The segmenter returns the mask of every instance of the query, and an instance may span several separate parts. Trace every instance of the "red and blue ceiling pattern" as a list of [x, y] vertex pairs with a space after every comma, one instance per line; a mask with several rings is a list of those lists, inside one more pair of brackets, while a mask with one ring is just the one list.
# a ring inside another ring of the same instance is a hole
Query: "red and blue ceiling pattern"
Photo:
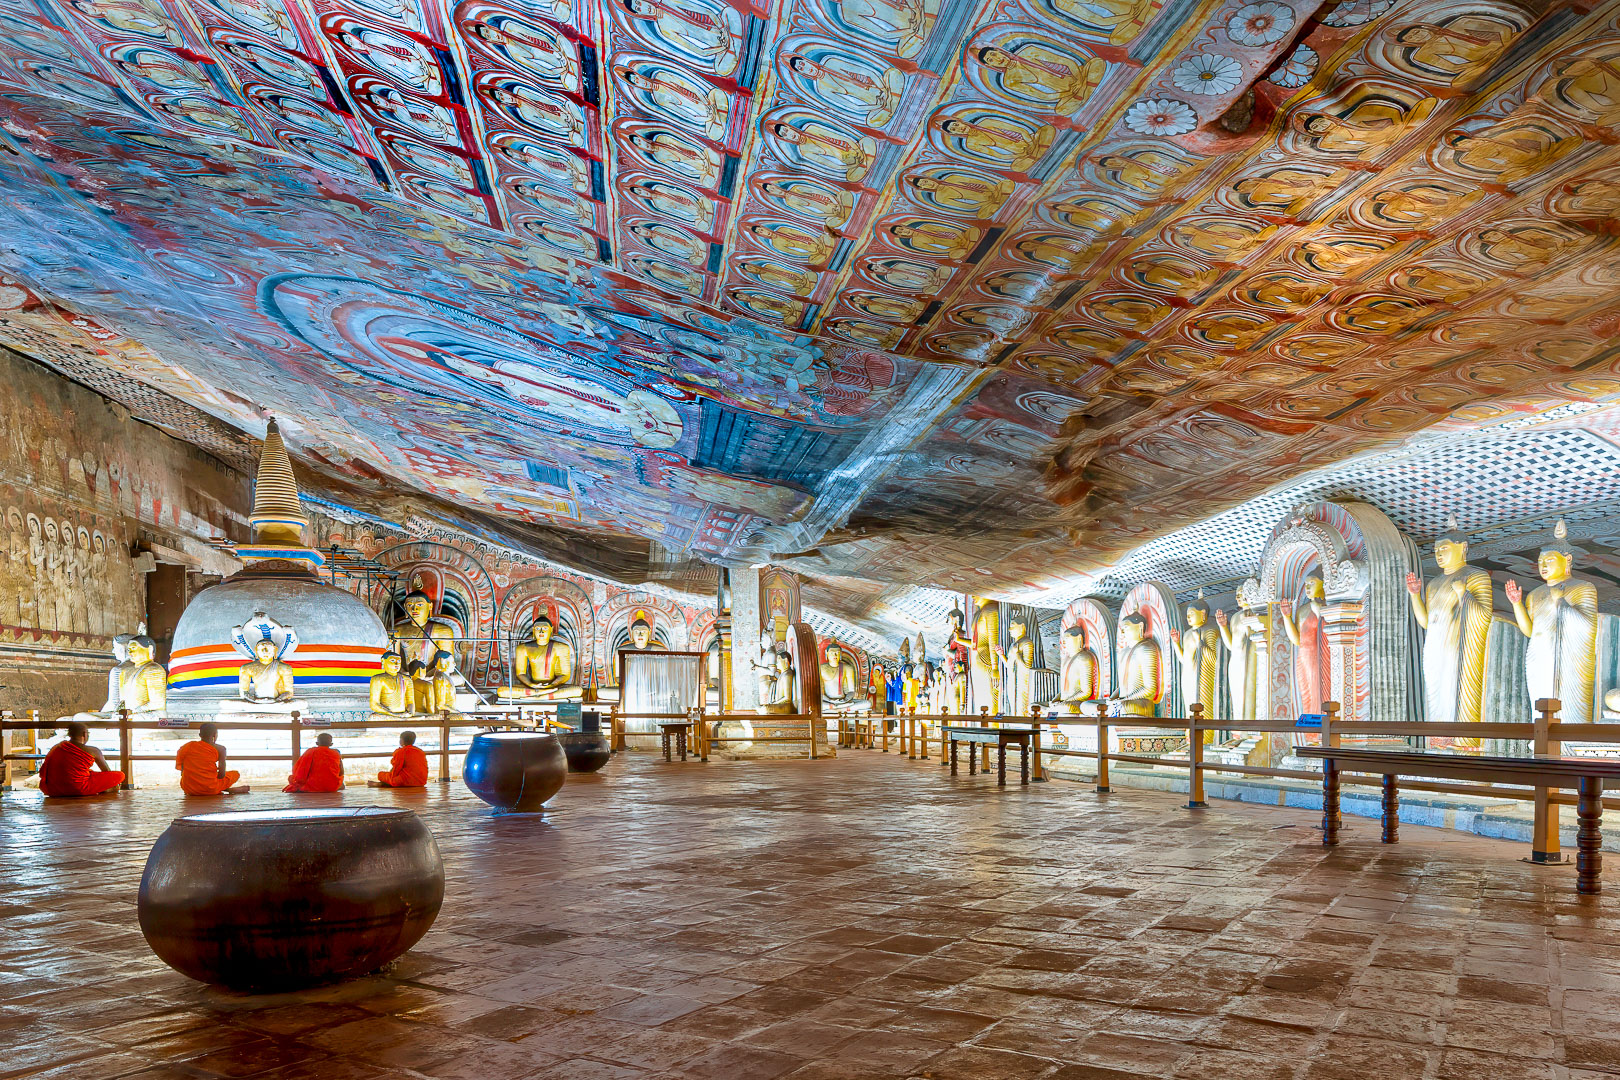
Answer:
[[355, 490], [432, 497], [483, 514], [724, 560], [797, 553], [797, 566], [842, 589], [921, 580], [975, 593], [1052, 582], [1314, 467], [1424, 429], [1620, 395], [1614, 296], [1620, 276], [1620, 4], [1439, 0], [777, 0], [760, 6], [713, 0], [0, 0], [0, 216], [10, 277], [0, 285], [0, 340], [59, 367], [88, 348], [105, 367], [252, 431], [266, 411], [282, 417], [305, 461]]

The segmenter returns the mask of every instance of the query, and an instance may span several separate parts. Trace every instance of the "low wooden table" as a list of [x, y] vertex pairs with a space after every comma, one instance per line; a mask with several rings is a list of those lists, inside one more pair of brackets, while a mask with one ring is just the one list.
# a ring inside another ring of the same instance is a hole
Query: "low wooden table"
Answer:
[[[998, 786], [1006, 786], [1006, 752], [1008, 743], [1017, 743], [1020, 751], [1020, 784], [1029, 784], [1029, 757], [1033, 731], [1029, 728], [996, 728], [962, 727], [946, 725], [944, 731], [949, 741], [949, 750], [951, 775], [958, 775], [957, 746], [959, 742], [969, 743], [970, 747], [980, 745], [996, 747]], [[975, 750], [969, 749], [969, 776], [977, 773], [977, 756]]]
[[691, 721], [659, 721], [663, 756], [666, 761], [672, 761], [671, 741], [673, 736], [680, 761], [686, 761], [688, 750], [688, 736], [692, 726]]
[[1399, 751], [1328, 747], [1306, 747], [1296, 750], [1298, 756], [1323, 760], [1323, 845], [1337, 845], [1341, 826], [1339, 773], [1344, 770], [1383, 775], [1382, 842], [1393, 843], [1398, 839], [1398, 775], [1468, 780], [1577, 790], [1577, 892], [1588, 895], [1600, 894], [1602, 796], [1606, 779], [1620, 780], [1620, 760], [1603, 758], [1465, 756], [1416, 751]]

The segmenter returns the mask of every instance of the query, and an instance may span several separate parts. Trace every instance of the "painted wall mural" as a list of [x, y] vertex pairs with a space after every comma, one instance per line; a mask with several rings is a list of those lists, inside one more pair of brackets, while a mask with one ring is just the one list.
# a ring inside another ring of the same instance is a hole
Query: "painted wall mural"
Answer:
[[0, 219], [15, 250], [0, 339], [49, 363], [95, 328], [99, 361], [132, 386], [171, 395], [250, 433], [274, 411], [303, 460], [350, 490], [423, 494], [485, 514], [568, 530], [602, 545], [630, 536], [687, 557], [780, 562], [807, 576], [806, 599], [836, 612], [891, 584], [925, 582], [970, 594], [1051, 586], [1296, 474], [1439, 424], [1491, 423], [1531, 401], [1620, 399], [1615, 327], [1620, 5], [1437, 0], [1199, 0], [1170, 6], [1147, 0], [775, 0], [556, 0], [517, 7], [475, 0], [0, 0]]

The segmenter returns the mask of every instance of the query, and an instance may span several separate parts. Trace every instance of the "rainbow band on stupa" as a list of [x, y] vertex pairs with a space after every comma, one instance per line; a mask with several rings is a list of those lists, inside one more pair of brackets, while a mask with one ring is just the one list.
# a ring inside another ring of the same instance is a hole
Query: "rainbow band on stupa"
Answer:
[[[285, 661], [293, 670], [301, 692], [317, 692], [324, 687], [348, 688], [368, 685], [370, 677], [380, 670], [383, 648], [353, 645], [328, 645], [300, 643], [295, 657]], [[176, 690], [215, 686], [232, 687], [237, 684], [240, 668], [249, 661], [231, 645], [205, 645], [174, 651], [169, 670], [169, 687]]]

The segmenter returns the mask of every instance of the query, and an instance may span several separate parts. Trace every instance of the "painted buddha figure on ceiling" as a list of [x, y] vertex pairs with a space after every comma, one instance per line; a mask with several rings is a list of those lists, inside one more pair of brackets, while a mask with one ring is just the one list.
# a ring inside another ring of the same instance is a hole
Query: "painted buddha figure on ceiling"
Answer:
[[1435, 541], [1434, 556], [1441, 573], [1424, 585], [1413, 572], [1405, 575], [1413, 614], [1424, 631], [1422, 665], [1428, 721], [1442, 723], [1479, 722], [1483, 705], [1488, 633], [1493, 611], [1492, 585], [1488, 573], [1467, 563], [1468, 540], [1459, 532], [1453, 516], [1447, 533]]
[[1139, 614], [1134, 613], [1121, 620], [1120, 629], [1124, 651], [1121, 667], [1121, 683], [1117, 697], [1121, 716], [1151, 717], [1155, 715], [1165, 690], [1163, 653], [1157, 641], [1147, 635], [1147, 621]]
[[1190, 717], [1192, 704], [1201, 704], [1206, 720], [1214, 717], [1217, 679], [1217, 661], [1220, 633], [1209, 621], [1210, 609], [1200, 590], [1198, 598], [1186, 608], [1185, 615], [1188, 629], [1181, 632], [1171, 631], [1170, 642], [1178, 660], [1184, 707]]
[[401, 601], [407, 617], [394, 623], [390, 631], [389, 649], [400, 654], [403, 663], [418, 659], [427, 665], [440, 650], [453, 652], [455, 633], [454, 628], [447, 622], [434, 618], [434, 601], [420, 590], [414, 590]]
[[513, 677], [517, 685], [499, 688], [498, 695], [502, 700], [523, 701], [572, 700], [582, 696], [582, 688], [575, 680], [575, 658], [573, 646], [557, 638], [553, 621], [548, 615], [540, 615], [531, 627], [531, 640], [517, 645], [513, 658]]
[[1099, 689], [1099, 661], [1097, 653], [1089, 646], [1084, 625], [1077, 623], [1065, 629], [1060, 639], [1061, 668], [1059, 697], [1071, 713], [1079, 713], [1079, 705], [1096, 699]]
[[849, 706], [863, 698], [857, 669], [853, 660], [845, 656], [841, 647], [836, 641], [829, 641], [825, 649], [823, 662], [820, 666], [820, 677], [824, 704], [834, 706]]
[[1506, 592], [1520, 630], [1530, 639], [1526, 649], [1526, 677], [1532, 708], [1537, 699], [1552, 698], [1560, 701], [1559, 719], [1567, 723], [1591, 722], [1596, 671], [1597, 593], [1594, 583], [1571, 575], [1575, 549], [1568, 543], [1565, 522], [1558, 520], [1553, 542], [1539, 553], [1538, 569], [1545, 583], [1525, 595], [1516, 581], [1508, 581]]

